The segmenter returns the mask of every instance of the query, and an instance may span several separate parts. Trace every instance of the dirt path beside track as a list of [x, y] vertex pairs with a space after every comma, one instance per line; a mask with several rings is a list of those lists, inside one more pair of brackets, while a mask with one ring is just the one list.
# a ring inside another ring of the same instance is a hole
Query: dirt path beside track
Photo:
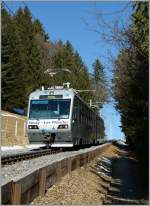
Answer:
[[113, 156], [112, 163], [112, 181], [110, 190], [107, 195], [106, 199], [105, 204], [122, 204], [120, 205], [126, 204], [124, 205], [131, 204], [148, 204], [148, 193], [145, 189], [143, 182], [143, 177], [141, 173], [141, 167], [139, 162], [133, 154], [126, 147], [122, 146], [120, 146], [121, 152], [119, 158], [114, 158]]

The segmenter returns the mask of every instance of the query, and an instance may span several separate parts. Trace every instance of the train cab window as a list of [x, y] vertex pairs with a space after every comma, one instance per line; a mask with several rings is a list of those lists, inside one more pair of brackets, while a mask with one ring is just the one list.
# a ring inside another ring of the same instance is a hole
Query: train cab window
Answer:
[[69, 118], [70, 110], [70, 99], [52, 99], [50, 100], [31, 100], [30, 105], [30, 110], [29, 119], [51, 119], [62, 118], [67, 119]]

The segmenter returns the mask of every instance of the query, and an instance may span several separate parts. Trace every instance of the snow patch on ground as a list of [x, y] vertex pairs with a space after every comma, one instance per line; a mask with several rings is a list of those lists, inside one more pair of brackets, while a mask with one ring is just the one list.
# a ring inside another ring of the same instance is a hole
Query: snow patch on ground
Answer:
[[126, 146], [127, 144], [122, 140], [120, 140], [116, 142], [119, 144], [124, 145]]
[[30, 149], [34, 149], [39, 148], [45, 146], [45, 144], [29, 144], [31, 145], [26, 145], [25, 147]]
[[17, 145], [13, 146], [1, 146], [1, 151], [15, 150], [25, 149], [25, 147], [24, 146], [20, 146]]
[[30, 149], [34, 149], [44, 146], [43, 144], [40, 144], [36, 145], [29, 145], [21, 146], [17, 145], [11, 146], [1, 146], [1, 151], [9, 151], [12, 150], [10, 151], [15, 150], [21, 150]]

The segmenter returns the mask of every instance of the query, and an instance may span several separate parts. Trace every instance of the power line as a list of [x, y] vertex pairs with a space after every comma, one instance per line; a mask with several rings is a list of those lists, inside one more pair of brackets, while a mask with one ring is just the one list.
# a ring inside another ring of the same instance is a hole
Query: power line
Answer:
[[[15, 14], [4, 1], [2, 1], [2, 5], [4, 5], [7, 10], [14, 16], [15, 16]], [[21, 2], [25, 5], [24, 6], [29, 8], [27, 4], [23, 1]], [[31, 11], [30, 9], [31, 16], [32, 14], [33, 19], [36, 19], [32, 12]]]
[[7, 9], [11, 14], [15, 15], [15, 14], [8, 6], [4, 1], [2, 1], [2, 5], [6, 6], [5, 7], [6, 9], [7, 7]]

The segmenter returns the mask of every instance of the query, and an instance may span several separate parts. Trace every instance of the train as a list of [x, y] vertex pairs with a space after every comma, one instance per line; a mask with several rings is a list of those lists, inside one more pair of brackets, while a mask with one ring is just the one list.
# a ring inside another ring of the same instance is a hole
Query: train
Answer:
[[72, 147], [80, 145], [94, 144], [101, 140], [104, 138], [100, 131], [101, 131], [101, 121], [99, 115], [82, 99], [77, 91], [70, 87], [68, 82], [62, 85], [64, 86], [54, 86], [45, 89], [42, 85], [42, 88], [35, 91], [30, 94], [29, 99], [28, 110], [27, 131], [30, 144], [38, 144], [49, 145], [52, 147]]

